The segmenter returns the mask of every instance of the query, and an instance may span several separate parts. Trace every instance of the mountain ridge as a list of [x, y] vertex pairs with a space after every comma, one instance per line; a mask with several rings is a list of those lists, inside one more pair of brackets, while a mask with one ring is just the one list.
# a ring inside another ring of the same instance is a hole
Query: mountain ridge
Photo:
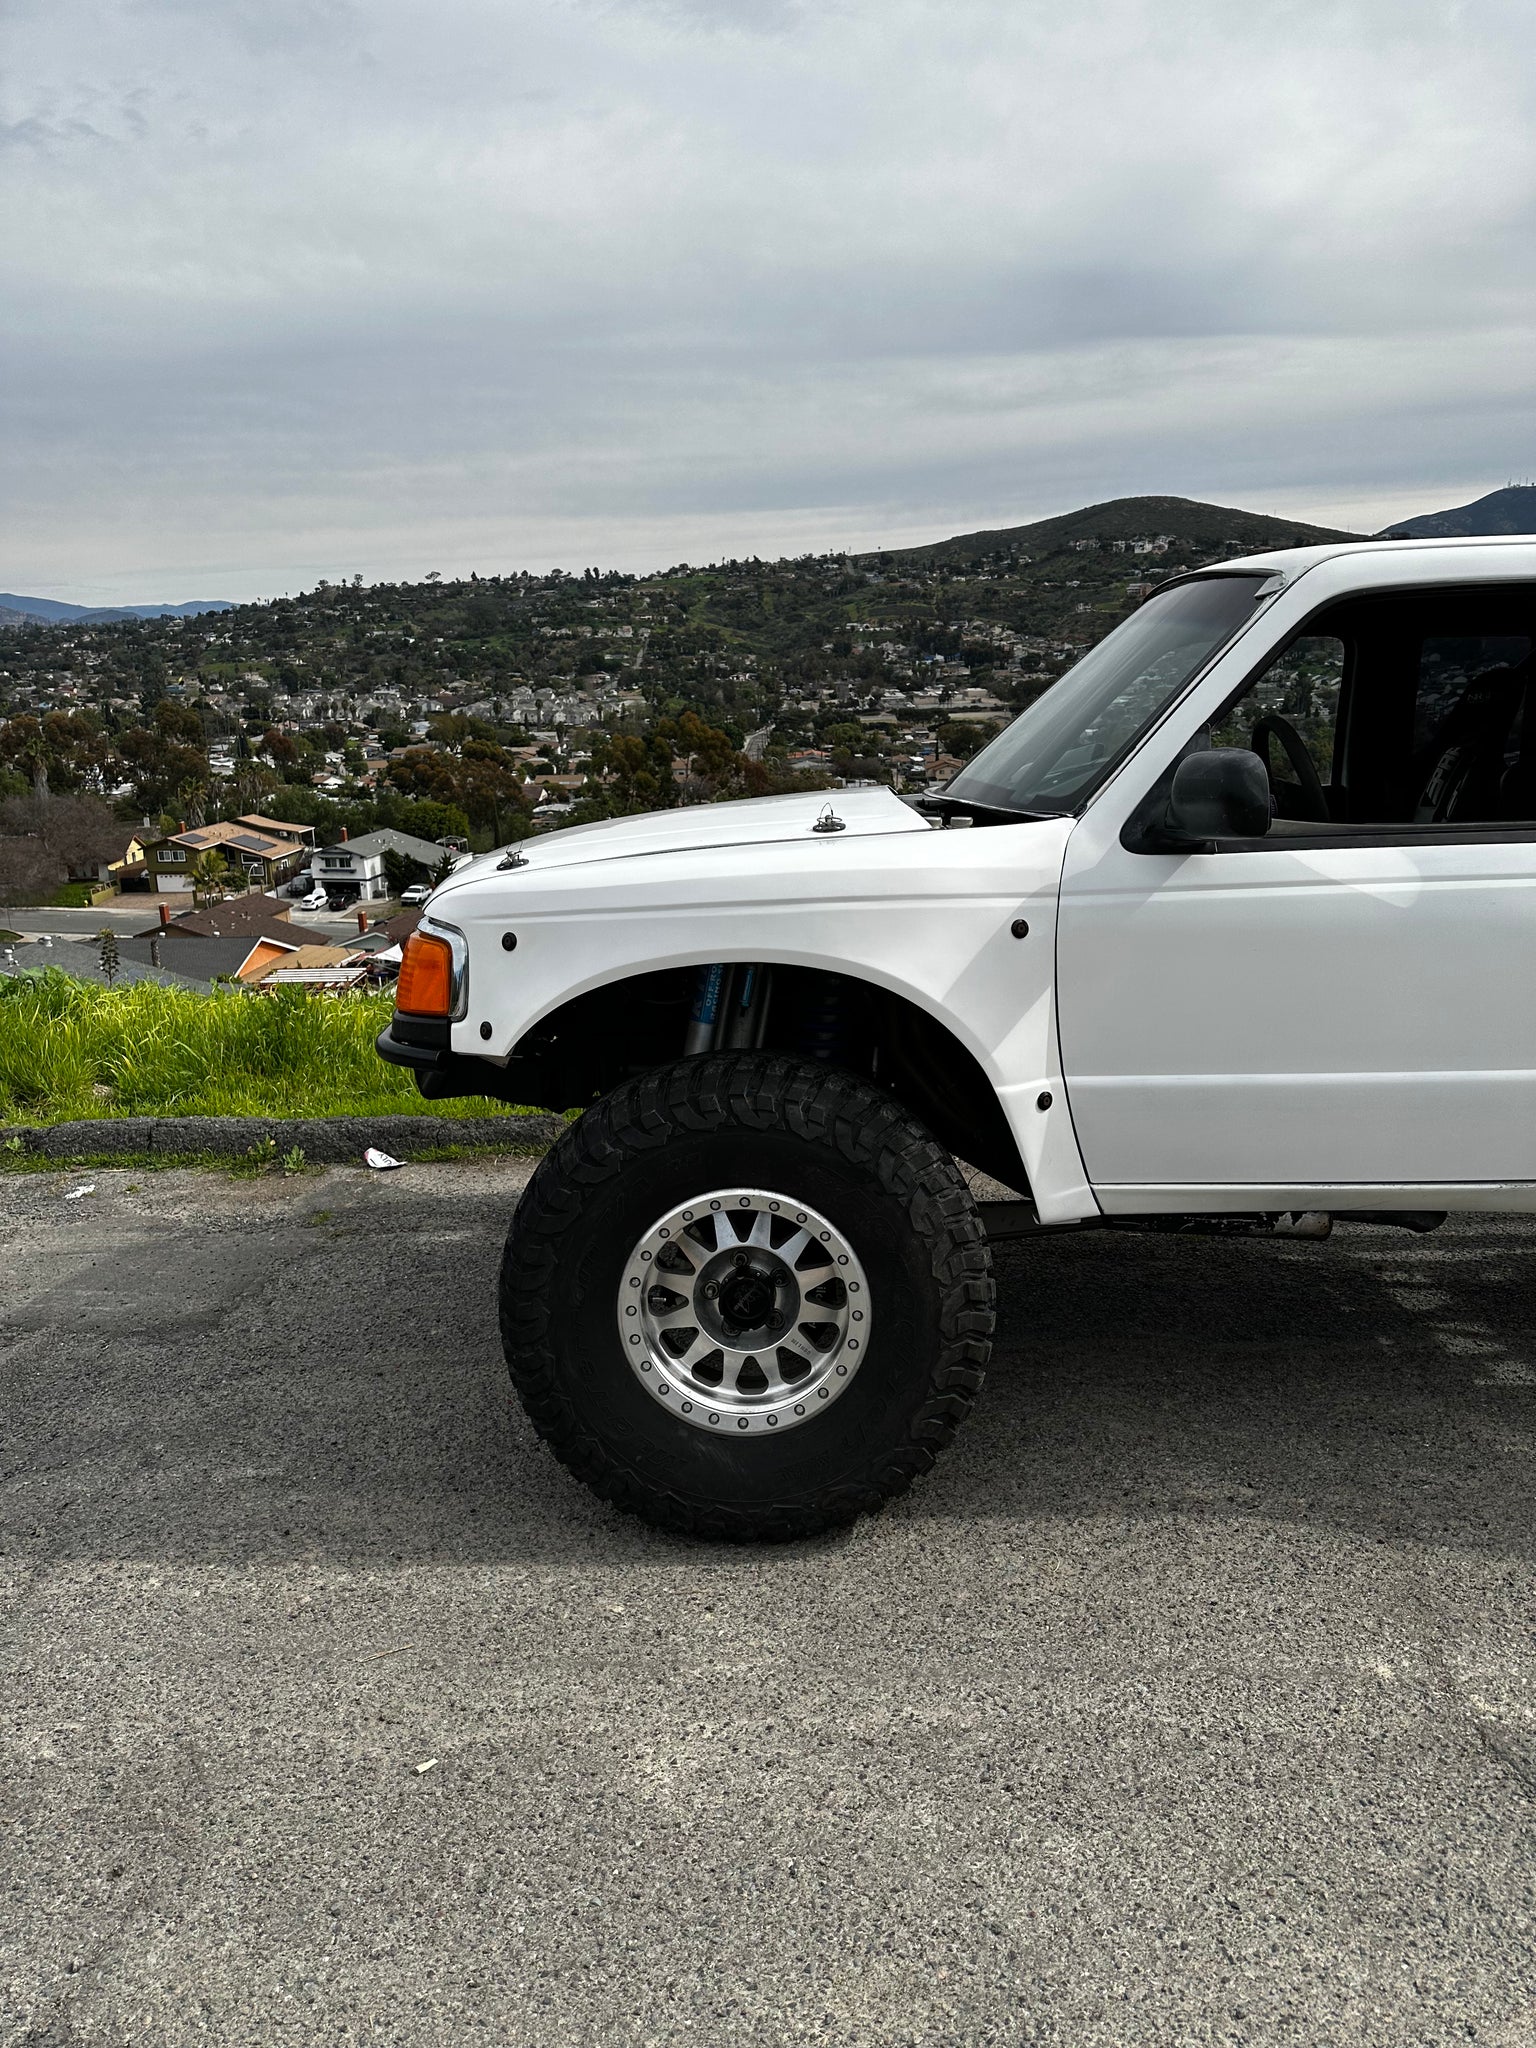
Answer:
[[165, 617], [192, 617], [206, 613], [235, 609], [231, 601], [216, 600], [145, 606], [91, 607], [0, 591], [0, 614], [9, 614], [1, 622], [9, 624], [19, 619], [32, 623], [55, 624], [117, 623], [133, 619], [141, 620]]
[[1463, 506], [1413, 516], [1390, 524], [1378, 537], [1440, 538], [1536, 534], [1536, 483], [1509, 484]]
[[1358, 533], [1167, 495], [1146, 495], [1114, 499], [1015, 527], [983, 530], [904, 548], [861, 552], [856, 560], [931, 560], [1013, 552], [1026, 548], [1047, 552], [1089, 538], [1112, 541], [1164, 535], [1193, 546], [1227, 547], [1236, 544], [1253, 551], [1365, 538]]

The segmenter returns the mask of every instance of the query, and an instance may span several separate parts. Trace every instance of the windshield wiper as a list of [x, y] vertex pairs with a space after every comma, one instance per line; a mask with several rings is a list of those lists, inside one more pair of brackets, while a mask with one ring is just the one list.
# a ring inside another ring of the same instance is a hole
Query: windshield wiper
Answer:
[[923, 811], [939, 807], [968, 814], [982, 821], [1015, 822], [1036, 822], [1055, 817], [1070, 815], [1066, 812], [1039, 812], [986, 803], [966, 797], [937, 792], [915, 798], [914, 808]]

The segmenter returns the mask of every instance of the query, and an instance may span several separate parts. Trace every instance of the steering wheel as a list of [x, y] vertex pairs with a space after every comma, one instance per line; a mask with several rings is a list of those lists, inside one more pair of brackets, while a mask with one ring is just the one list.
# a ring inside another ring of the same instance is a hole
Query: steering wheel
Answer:
[[1251, 739], [1252, 751], [1258, 754], [1269, 772], [1269, 741], [1272, 736], [1278, 739], [1296, 775], [1305, 805], [1304, 816], [1319, 822], [1330, 822], [1331, 814], [1328, 799], [1315, 765], [1302, 735], [1290, 721], [1277, 713], [1265, 713], [1254, 724]]

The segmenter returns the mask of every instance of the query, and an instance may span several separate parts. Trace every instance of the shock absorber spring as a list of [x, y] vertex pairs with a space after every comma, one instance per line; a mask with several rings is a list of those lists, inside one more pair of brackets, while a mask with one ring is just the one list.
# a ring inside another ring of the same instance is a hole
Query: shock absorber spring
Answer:
[[847, 989], [842, 982], [827, 975], [820, 980], [805, 1007], [801, 1021], [799, 1050], [805, 1057], [833, 1064], [847, 1064], [850, 1036]]

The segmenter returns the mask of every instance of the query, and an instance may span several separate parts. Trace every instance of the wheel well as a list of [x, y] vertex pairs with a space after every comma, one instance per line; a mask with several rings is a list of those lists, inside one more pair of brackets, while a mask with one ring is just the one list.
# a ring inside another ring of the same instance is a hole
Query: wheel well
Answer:
[[[975, 1057], [945, 1025], [908, 998], [855, 977], [823, 969], [774, 966], [765, 975], [766, 995], [749, 1044], [838, 1066], [878, 1083], [923, 1121], [947, 1148], [1021, 1193], [1029, 1194], [1025, 1168], [993, 1087]], [[682, 1055], [701, 969], [684, 967], [626, 977], [574, 998], [542, 1020], [515, 1048], [497, 1092], [518, 1102], [562, 1111], [587, 1105], [627, 1079]]]

